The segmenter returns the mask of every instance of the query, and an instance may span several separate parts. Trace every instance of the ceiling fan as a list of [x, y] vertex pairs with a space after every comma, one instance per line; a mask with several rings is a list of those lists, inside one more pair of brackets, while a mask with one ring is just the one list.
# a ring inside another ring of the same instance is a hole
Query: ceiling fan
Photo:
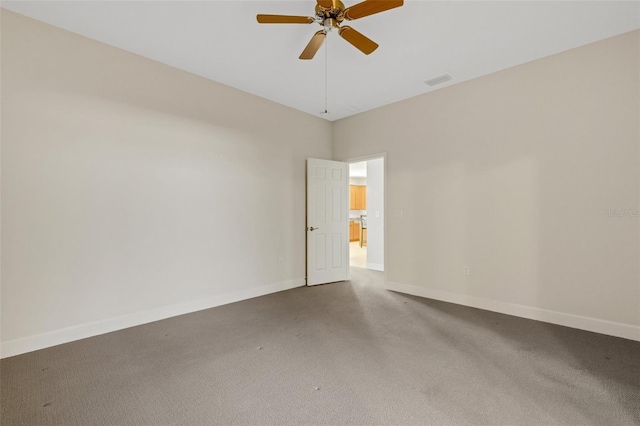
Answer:
[[315, 16], [311, 17], [299, 16], [257, 14], [257, 21], [262, 24], [307, 24], [318, 23], [324, 28], [315, 33], [299, 58], [305, 60], [312, 59], [324, 41], [328, 32], [333, 28], [337, 29], [340, 36], [366, 55], [370, 54], [378, 48], [378, 44], [349, 26], [340, 26], [344, 20], [353, 20], [402, 6], [404, 2], [403, 0], [366, 0], [348, 8], [339, 0], [318, 0], [315, 9]]

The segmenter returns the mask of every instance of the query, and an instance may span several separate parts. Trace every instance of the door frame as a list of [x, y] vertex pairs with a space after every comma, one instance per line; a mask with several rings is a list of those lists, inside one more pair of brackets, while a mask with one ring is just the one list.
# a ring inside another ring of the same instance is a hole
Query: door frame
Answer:
[[[345, 160], [348, 164], [378, 159], [383, 158], [383, 164], [383, 222], [384, 226], [383, 233], [383, 241], [384, 257], [383, 255], [384, 271], [383, 270], [385, 286], [387, 281], [387, 270], [388, 272], [387, 261], [388, 252], [387, 248], [388, 220], [387, 214], [388, 210], [387, 193], [387, 153], [385, 152], [357, 157], [351, 157]], [[348, 279], [350, 279], [351, 269], [350, 263], [349, 261], [348, 270]], [[347, 242], [347, 250], [350, 249], [348, 240]], [[349, 206], [347, 206], [347, 215], [349, 215]]]

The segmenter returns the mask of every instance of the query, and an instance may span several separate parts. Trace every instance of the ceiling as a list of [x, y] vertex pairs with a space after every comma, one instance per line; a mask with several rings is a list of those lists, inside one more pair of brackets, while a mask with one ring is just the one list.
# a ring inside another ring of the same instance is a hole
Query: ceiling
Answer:
[[[315, 0], [279, 1], [234, 1], [2, 1], [2, 7], [143, 56], [332, 121], [589, 43], [640, 28], [640, 2], [590, 1], [406, 1], [403, 7], [350, 22], [351, 26], [380, 44], [379, 48], [369, 56], [364, 55], [332, 31], [327, 38], [328, 114], [323, 114], [325, 107], [325, 52], [323, 47], [312, 61], [302, 61], [297, 58], [315, 31], [320, 29], [318, 25], [259, 25], [254, 16], [259, 13], [313, 16]], [[431, 88], [423, 82], [448, 72], [454, 76], [453, 80]], [[345, 0], [346, 7], [358, 2]]]

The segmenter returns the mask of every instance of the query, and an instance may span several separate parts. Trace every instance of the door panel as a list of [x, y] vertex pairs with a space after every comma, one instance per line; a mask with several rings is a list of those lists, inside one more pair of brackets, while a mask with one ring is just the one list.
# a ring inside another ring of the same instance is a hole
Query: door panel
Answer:
[[324, 235], [319, 235], [317, 234], [313, 236], [313, 240], [315, 247], [315, 264], [314, 270], [316, 273], [320, 272], [324, 272], [326, 269], [326, 250], [325, 248], [326, 244], [326, 240]]
[[307, 285], [314, 285], [346, 280], [348, 273], [348, 256], [349, 224], [347, 210], [349, 200], [348, 185], [348, 164], [334, 161], [314, 159], [307, 159]]

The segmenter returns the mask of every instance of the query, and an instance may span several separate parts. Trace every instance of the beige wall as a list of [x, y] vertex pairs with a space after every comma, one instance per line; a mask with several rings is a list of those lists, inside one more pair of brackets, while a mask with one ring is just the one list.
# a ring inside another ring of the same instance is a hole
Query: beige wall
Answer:
[[[75, 338], [92, 330], [103, 331], [243, 297], [303, 284], [305, 273], [305, 158], [331, 158], [331, 123], [242, 92], [3, 10], [2, 15], [2, 328], [3, 350], [20, 351], [30, 346], [10, 346], [40, 336], [45, 345]], [[123, 317], [105, 328], [99, 323]], [[62, 330], [62, 334], [47, 339], [48, 333]], [[152, 314], [135, 317], [140, 311]]]
[[[640, 323], [640, 284], [639, 219], [634, 214], [639, 207], [640, 32], [635, 31], [338, 121], [334, 127], [334, 159], [342, 160], [387, 152], [387, 270], [390, 286], [402, 287], [423, 295], [443, 295], [445, 299], [487, 307], [511, 307], [511, 312], [547, 312], [546, 320], [556, 313], [607, 321], [631, 325], [626, 336], [640, 338], [637, 327]], [[607, 210], [632, 210], [631, 215], [608, 217]], [[468, 265], [472, 274], [465, 276], [461, 271]]]
[[[387, 152], [386, 270], [390, 282], [440, 294], [457, 295], [464, 299], [531, 308], [634, 326], [640, 325], [640, 229], [637, 216], [607, 217], [606, 210], [639, 209], [639, 32], [623, 35], [333, 123], [328, 122], [3, 10], [2, 15], [2, 130], [2, 241], [1, 336], [3, 356], [301, 284], [304, 277], [304, 159], [310, 157], [346, 159]], [[471, 276], [461, 275], [465, 265], [471, 266]]]

